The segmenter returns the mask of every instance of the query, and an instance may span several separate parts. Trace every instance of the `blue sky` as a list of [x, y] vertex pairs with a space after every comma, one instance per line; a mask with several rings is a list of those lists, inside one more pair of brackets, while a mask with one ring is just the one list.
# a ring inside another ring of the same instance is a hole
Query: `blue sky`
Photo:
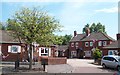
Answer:
[[0, 17], [0, 21], [5, 22], [7, 19], [12, 17], [13, 14], [14, 16], [15, 11], [19, 10], [22, 7], [35, 7], [40, 6], [44, 8], [44, 10], [48, 11], [48, 14], [52, 16], [53, 16], [60, 21], [60, 24], [64, 26], [62, 29], [64, 31], [55, 33], [59, 35], [72, 34], [72, 36], [75, 29], [77, 32], [78, 33], [82, 33], [82, 29], [87, 23], [92, 24], [93, 22], [97, 23], [100, 22], [105, 25], [106, 29], [106, 30], [108, 34], [109, 35], [115, 39], [116, 39], [116, 35], [118, 32], [118, 0], [96, 0], [98, 1], [94, 0], [65, 0], [67, 1], [61, 0], [56, 1], [54, 0], [43, 0], [39, 1], [35, 0], [36, 1], [28, 0], [30, 1], [18, 0], [15, 1], [11, 0], [2, 0], [2, 2], [0, 2], [1, 7], [0, 8], [1, 11], [0, 14], [3, 17]]

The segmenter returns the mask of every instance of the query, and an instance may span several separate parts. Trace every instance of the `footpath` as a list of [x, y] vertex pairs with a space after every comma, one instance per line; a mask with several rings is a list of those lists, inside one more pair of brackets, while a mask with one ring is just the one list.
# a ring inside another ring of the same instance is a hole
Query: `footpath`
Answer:
[[29, 63], [25, 62], [27, 63], [20, 63], [19, 71], [16, 71], [15, 68], [15, 63], [13, 62], [0, 62], [0, 69], [1, 75], [19, 75], [23, 74], [21, 75], [26, 74], [24, 75], [29, 74], [29, 75], [34, 74], [38, 74], [43, 73], [41, 74], [46, 73], [71, 73], [72, 69], [72, 67], [71, 66], [67, 64], [53, 65], [46, 65], [46, 67], [44, 68], [46, 68], [44, 72], [43, 69], [43, 65], [42, 65], [39, 63], [34, 63], [32, 66], [32, 70], [28, 70], [29, 66]]

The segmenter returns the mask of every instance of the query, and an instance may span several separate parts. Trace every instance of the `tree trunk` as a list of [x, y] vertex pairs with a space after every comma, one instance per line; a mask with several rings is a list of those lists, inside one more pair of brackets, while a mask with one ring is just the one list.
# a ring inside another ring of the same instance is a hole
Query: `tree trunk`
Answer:
[[32, 44], [30, 44], [30, 46], [29, 50], [30, 48], [29, 53], [30, 55], [29, 60], [30, 64], [29, 62], [29, 68], [31, 71], [32, 67]]

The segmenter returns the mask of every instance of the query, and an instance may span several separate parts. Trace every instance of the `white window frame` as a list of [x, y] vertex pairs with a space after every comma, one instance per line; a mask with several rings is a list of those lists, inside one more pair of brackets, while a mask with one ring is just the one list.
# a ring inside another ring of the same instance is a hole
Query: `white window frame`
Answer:
[[[11, 45], [13, 46], [8, 46], [8, 52], [11, 53], [20, 53], [21, 51], [21, 46], [17, 45]], [[18, 49], [15, 51], [12, 49], [14, 48]]]
[[72, 41], [71, 46], [72, 47], [74, 47], [74, 43]]
[[[89, 47], [89, 42], [85, 42], [85, 47]], [[87, 44], [88, 44], [88, 45], [87, 46]]]
[[[51, 48], [45, 47], [40, 47], [39, 50], [39, 56], [51, 56]], [[48, 50], [46, 54], [45, 49], [47, 49]], [[44, 50], [43, 54], [41, 50], [42, 49]]]
[[93, 46], [93, 42], [90, 42], [90, 46], [92, 47]]
[[[118, 55], [118, 50], [108, 50], [108, 55]], [[117, 54], [114, 53], [115, 51]], [[112, 52], [110, 53], [110, 52]], [[112, 53], [112, 54], [111, 54]]]
[[98, 44], [98, 46], [102, 46], [102, 41], [99, 41]]
[[107, 41], [103, 41], [103, 46], [107, 46]]
[[79, 43], [77, 41], [75, 44], [76, 48], [80, 47], [79, 46]]

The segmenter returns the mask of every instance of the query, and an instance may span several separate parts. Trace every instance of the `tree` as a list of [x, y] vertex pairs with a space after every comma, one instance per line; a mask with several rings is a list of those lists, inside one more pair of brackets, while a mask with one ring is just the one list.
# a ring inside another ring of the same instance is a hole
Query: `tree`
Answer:
[[2, 24], [4, 23], [0, 22], [0, 30], [5, 30], [7, 28]]
[[91, 25], [88, 24], [86, 25], [84, 26], [86, 27], [84, 27], [82, 32], [85, 33], [86, 32], [86, 28], [91, 28], [89, 26]]
[[40, 10], [36, 8], [22, 8], [20, 11], [16, 12], [13, 16], [13, 18], [9, 19], [8, 19], [7, 23], [8, 21], [8, 30], [10, 30], [14, 33], [13, 34], [14, 37], [19, 39], [20, 42], [20, 44], [22, 39], [26, 44], [28, 44], [30, 48], [29, 49], [29, 54], [30, 56], [29, 61], [30, 59], [29, 69], [32, 69], [32, 43], [35, 42], [41, 45], [48, 46], [53, 42], [53, 38], [54, 36], [53, 32], [60, 30], [61, 26], [58, 21], [54, 18], [48, 15], [47, 12], [44, 11], [40, 9]]
[[83, 32], [84, 34], [86, 30], [84, 29], [88, 28], [90, 29], [90, 33], [95, 32], [99, 32], [106, 33], [105, 28], [104, 24], [103, 26], [100, 22], [96, 24], [94, 22], [91, 26], [88, 24], [84, 26], [86, 27], [83, 28]]
[[67, 45], [71, 39], [72, 37], [72, 35], [68, 35], [60, 36], [56, 35], [54, 39], [54, 44], [59, 45]]
[[72, 35], [65, 35], [63, 39], [63, 41], [62, 45], [67, 45], [71, 39], [72, 37]]

